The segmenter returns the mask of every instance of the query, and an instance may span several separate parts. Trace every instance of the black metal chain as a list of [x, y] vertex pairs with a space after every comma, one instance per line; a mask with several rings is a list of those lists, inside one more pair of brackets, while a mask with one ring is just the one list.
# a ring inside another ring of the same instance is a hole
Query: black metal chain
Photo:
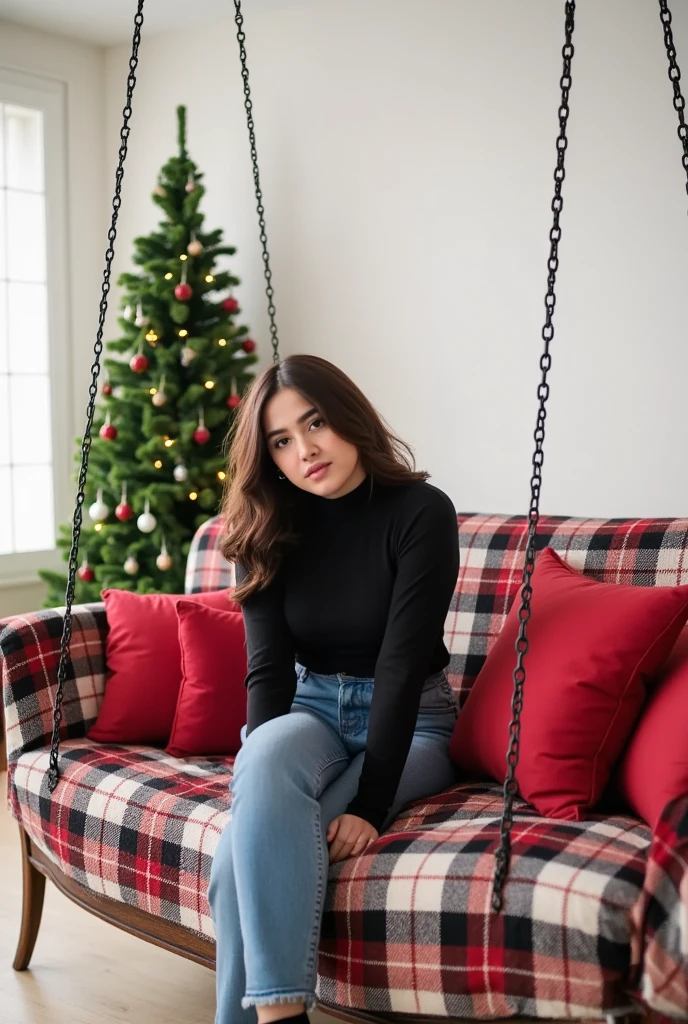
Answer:
[[254, 122], [245, 44], [246, 36], [243, 30], [243, 17], [241, 9], [241, 0], [234, 0], [236, 25], [243, 83], [244, 99], [249, 137], [255, 193], [260, 231], [260, 240], [262, 244], [262, 254], [266, 284], [266, 294], [268, 301], [268, 311], [273, 351], [273, 363], [279, 363], [278, 334], [275, 317], [276, 311], [273, 299], [274, 293], [267, 240], [267, 236], [262, 193], [260, 182]]
[[85, 498], [85, 488], [91, 444], [91, 431], [94, 417], [97, 387], [103, 343], [102, 339], [107, 308], [107, 296], [110, 289], [110, 281], [118, 216], [121, 203], [121, 188], [130, 129], [128, 123], [132, 113], [132, 102], [143, 18], [144, 0], [138, 0], [138, 8], [134, 21], [135, 25], [127, 88], [126, 104], [123, 110], [123, 124], [120, 135], [121, 139], [111, 225], [108, 235], [110, 244], [106, 252], [97, 338], [94, 347], [95, 360], [91, 367], [92, 379], [89, 388], [86, 423], [81, 448], [81, 462], [74, 515], [65, 603], [64, 621], [57, 675], [57, 686], [54, 709], [54, 722], [48, 773], [48, 786], [51, 793], [55, 790], [59, 777], [58, 759], [60, 724], [62, 717], [61, 707], [72, 632], [72, 606], [74, 595], [78, 552], [82, 520], [82, 509]]
[[668, 76], [673, 86], [674, 95], [673, 104], [678, 115], [679, 125], [677, 133], [682, 144], [683, 152], [682, 161], [686, 176], [686, 190], [688, 194], [688, 128], [684, 117], [685, 103], [680, 86], [681, 73], [676, 60], [676, 50], [674, 45], [671, 25], [672, 21], [672, 16], [668, 6], [667, 0], [659, 0], [660, 16], [663, 25], [665, 46], [669, 65]]
[[535, 561], [535, 537], [540, 516], [539, 503], [544, 455], [546, 404], [549, 394], [548, 373], [551, 367], [550, 344], [554, 336], [553, 317], [556, 299], [554, 290], [559, 263], [558, 248], [561, 237], [559, 218], [563, 207], [562, 186], [565, 176], [565, 155], [568, 143], [566, 132], [569, 113], [569, 94], [572, 82], [571, 65], [574, 52], [572, 41], [575, 13], [575, 0], [565, 2], [565, 43], [562, 50], [563, 72], [560, 80], [561, 100], [559, 111], [560, 132], [556, 142], [557, 160], [554, 176], [555, 186], [552, 204], [553, 222], [549, 237], [551, 245], [548, 263], [548, 288], [545, 298], [546, 318], [542, 333], [545, 346], [540, 361], [542, 376], [537, 391], [539, 402], [536, 428], [534, 433], [535, 449], [532, 461], [531, 498], [527, 544], [521, 594], [522, 603], [519, 611], [520, 627], [516, 645], [517, 663], [513, 676], [512, 719], [509, 726], [510, 742], [507, 757], [507, 771], [504, 787], [504, 805], [500, 828], [500, 842], [496, 853], [492, 902], [493, 911], [500, 912], [503, 902], [503, 887], [508, 874], [511, 850], [511, 830], [513, 823], [513, 802], [518, 789], [515, 776], [520, 750], [520, 724], [526, 675], [524, 660], [529, 644], [526, 634], [526, 628], [531, 612], [530, 604], [532, 596], [531, 580]]

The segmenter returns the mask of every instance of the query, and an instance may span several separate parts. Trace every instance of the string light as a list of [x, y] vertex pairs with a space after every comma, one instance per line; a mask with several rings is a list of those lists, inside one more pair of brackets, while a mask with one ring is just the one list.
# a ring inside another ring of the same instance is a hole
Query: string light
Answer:
[[174, 275], [170, 272], [168, 272], [165, 276], [165, 280], [172, 280]]
[[211, 283], [215, 281], [214, 275], [208, 274], [205, 278], [206, 283]]
[[145, 336], [146, 340], [154, 347], [155, 343], [158, 339], [157, 335], [154, 331], [150, 331]]
[[186, 254], [182, 254], [180, 257], [181, 262], [182, 261], [186, 261], [188, 258]]
[[226, 477], [226, 473], [223, 471], [218, 471], [217, 475], [217, 479], [221, 481], [224, 481]]
[[155, 395], [157, 392], [157, 388], [153, 387], [152, 386], [149, 390], [149, 392], [151, 395]]
[[95, 532], [99, 532], [101, 531], [103, 527], [103, 523], [96, 523], [94, 527]]
[[188, 335], [188, 331], [186, 329], [182, 329], [178, 331], [178, 336], [182, 338], [187, 336]]
[[224, 338], [220, 338], [218, 341], [218, 345], [224, 348], [227, 344], [227, 340]]
[[161, 469], [163, 464], [162, 461], [158, 459], [154, 463], [154, 467], [157, 469]]
[[165, 439], [164, 444], [166, 448], [170, 448], [171, 447], [176, 443], [175, 439], [171, 439], [169, 437]]
[[195, 501], [198, 497], [198, 493], [194, 491], [193, 491], [189, 493], [189, 498], [190, 500]]
[[216, 383], [212, 380], [207, 380], [205, 383], [205, 388], [211, 391], [214, 387]]

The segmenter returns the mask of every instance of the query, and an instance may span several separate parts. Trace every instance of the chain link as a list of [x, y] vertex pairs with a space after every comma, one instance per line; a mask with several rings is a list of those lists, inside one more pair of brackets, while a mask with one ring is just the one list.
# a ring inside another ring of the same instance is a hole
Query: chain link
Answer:
[[243, 17], [241, 9], [241, 0], [234, 0], [236, 25], [243, 83], [244, 99], [249, 137], [255, 193], [260, 231], [260, 237], [268, 303], [268, 311], [273, 351], [273, 363], [279, 362], [277, 325], [275, 319], [276, 311], [273, 300], [274, 294], [269, 253], [267, 246], [267, 236], [263, 202], [258, 163], [256, 141], [245, 44], [246, 36], [243, 30]]
[[553, 317], [556, 299], [554, 290], [559, 263], [558, 248], [561, 237], [559, 218], [563, 207], [562, 186], [565, 176], [565, 156], [568, 143], [566, 132], [569, 113], [569, 94], [571, 86], [571, 67], [574, 50], [572, 42], [575, 13], [575, 0], [565, 2], [565, 44], [562, 49], [563, 73], [560, 80], [561, 102], [558, 113], [560, 125], [560, 132], [556, 142], [557, 160], [554, 176], [555, 188], [552, 202], [553, 222], [549, 237], [551, 245], [548, 263], [548, 288], [545, 298], [546, 318], [542, 333], [545, 346], [540, 361], [542, 376], [537, 391], [539, 402], [536, 428], [534, 433], [535, 449], [532, 460], [533, 470], [530, 482], [531, 498], [527, 544], [521, 594], [522, 603], [519, 611], [520, 627], [516, 645], [517, 663], [513, 676], [512, 719], [509, 726], [510, 740], [507, 756], [507, 772], [503, 790], [504, 806], [500, 826], [500, 842], [496, 853], [492, 902], [493, 911], [500, 912], [503, 904], [503, 888], [508, 874], [511, 850], [511, 830], [513, 823], [513, 803], [518, 788], [515, 776], [520, 750], [520, 724], [526, 675], [524, 659], [529, 647], [526, 631], [531, 612], [530, 604], [532, 596], [531, 580], [535, 561], [535, 537], [540, 516], [539, 503], [544, 455], [546, 404], [549, 394], [548, 373], [551, 367], [550, 344], [554, 336]]
[[679, 126], [677, 132], [683, 148], [682, 164], [686, 173], [686, 191], [688, 194], [688, 128], [684, 117], [685, 103], [680, 86], [681, 73], [676, 60], [676, 51], [673, 40], [672, 25], [672, 16], [668, 6], [667, 0], [659, 0], [660, 16], [663, 25], [665, 46], [669, 65], [668, 76], [673, 86], [673, 105], [678, 114]]
[[137, 66], [143, 16], [144, 0], [138, 0], [127, 84], [126, 104], [123, 110], [123, 124], [120, 135], [121, 139], [111, 226], [107, 236], [110, 244], [106, 252], [97, 338], [94, 347], [95, 359], [91, 368], [92, 379], [90, 384], [86, 423], [81, 448], [81, 462], [73, 521], [72, 540], [69, 558], [64, 621], [57, 675], [57, 685], [54, 709], [54, 722], [48, 770], [48, 786], [50, 793], [54, 792], [59, 778], [58, 757], [63, 691], [69, 657], [72, 631], [72, 606], [74, 595], [78, 552], [82, 520], [82, 509], [85, 498], [85, 488], [91, 442], [91, 431], [94, 417], [97, 387], [103, 343], [102, 339], [106, 314], [118, 215], [121, 204], [121, 188], [130, 130], [128, 123], [132, 113], [131, 105], [136, 79], [135, 73]]

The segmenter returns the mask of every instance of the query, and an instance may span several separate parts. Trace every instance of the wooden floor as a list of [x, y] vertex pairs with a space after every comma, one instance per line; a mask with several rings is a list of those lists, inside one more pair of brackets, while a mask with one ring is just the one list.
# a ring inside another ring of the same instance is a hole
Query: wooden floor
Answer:
[[[22, 973], [11, 968], [19, 932], [21, 901], [21, 868], [17, 825], [7, 809], [6, 774], [0, 772], [0, 1021], [4, 1024], [194, 1024], [213, 1024], [215, 1005], [215, 972], [137, 939], [101, 921], [73, 904], [47, 881], [42, 922], [30, 967]], [[310, 1014], [311, 1024], [334, 1024], [334, 1018], [317, 1011]]]

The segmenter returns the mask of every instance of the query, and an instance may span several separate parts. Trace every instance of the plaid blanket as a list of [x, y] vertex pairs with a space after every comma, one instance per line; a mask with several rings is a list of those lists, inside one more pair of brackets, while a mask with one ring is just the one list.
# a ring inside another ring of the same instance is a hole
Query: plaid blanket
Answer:
[[[629, 817], [596, 815], [582, 824], [544, 819], [523, 803], [517, 803], [511, 873], [502, 914], [492, 914], [489, 898], [501, 807], [500, 786], [463, 784], [406, 810], [363, 856], [331, 866], [320, 946], [318, 993], [323, 1002], [364, 1010], [457, 1017], [591, 1017], [628, 1008], [635, 998], [662, 1014], [688, 1020], [688, 796], [667, 809], [655, 833]], [[232, 758], [177, 760], [155, 748], [96, 745], [82, 738], [96, 715], [104, 687], [104, 640], [107, 628], [101, 604], [75, 609], [72, 664], [63, 705], [60, 784], [52, 796], [47, 789], [48, 750], [52, 731], [52, 703], [62, 618], [59, 611], [43, 612], [0, 623], [0, 653], [8, 744], [8, 797], [13, 814], [62, 870], [87, 887], [213, 937], [206, 893], [215, 844], [230, 815]], [[464, 701], [518, 591], [527, 529], [526, 517], [459, 516], [462, 565], [446, 623], [450, 679]], [[688, 583], [688, 520], [583, 520], [549, 516], [541, 521], [537, 550], [549, 544], [578, 569], [598, 579], [643, 585]], [[233, 585], [232, 572], [217, 551], [218, 521], [212, 519], [198, 531], [188, 560], [187, 592]]]

